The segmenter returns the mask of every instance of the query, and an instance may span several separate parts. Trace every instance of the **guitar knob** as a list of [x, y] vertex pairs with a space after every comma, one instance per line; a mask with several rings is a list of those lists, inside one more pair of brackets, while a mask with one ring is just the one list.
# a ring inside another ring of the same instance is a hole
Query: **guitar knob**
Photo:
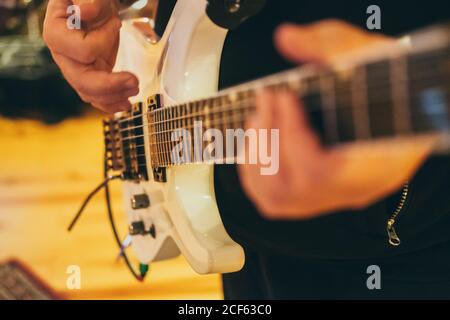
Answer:
[[150, 207], [150, 199], [147, 194], [144, 193], [144, 194], [133, 195], [131, 199], [131, 206], [133, 210], [145, 209]]
[[146, 229], [144, 221], [140, 220], [132, 223], [131, 224], [129, 228], [129, 233], [131, 236], [135, 236], [139, 235], [143, 236], [148, 235], [155, 239], [156, 237], [156, 229], [154, 224], [152, 224], [148, 230]]

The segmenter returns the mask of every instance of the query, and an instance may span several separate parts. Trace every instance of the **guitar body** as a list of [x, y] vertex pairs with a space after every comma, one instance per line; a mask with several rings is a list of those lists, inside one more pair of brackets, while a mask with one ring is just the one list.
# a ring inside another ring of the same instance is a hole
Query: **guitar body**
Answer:
[[[124, 202], [130, 225], [134, 222], [143, 221], [147, 228], [154, 227], [154, 237], [149, 235], [134, 235], [132, 241], [134, 249], [140, 261], [144, 263], [172, 258], [182, 254], [197, 273], [201, 274], [234, 272], [240, 270], [244, 263], [244, 250], [230, 238], [223, 226], [215, 198], [214, 185], [214, 166], [209, 164], [198, 164], [166, 168], [166, 182], [156, 182], [151, 171], [150, 139], [144, 139], [149, 180], [144, 182], [124, 181]], [[149, 96], [160, 94], [163, 106], [211, 96], [217, 92], [221, 54], [227, 30], [217, 26], [210, 20], [205, 11], [207, 4], [206, 0], [178, 0], [171, 18], [161, 39], [151, 39], [130, 21], [124, 21], [121, 33], [121, 43], [115, 70], [133, 72], [140, 80], [140, 92], [132, 102], [145, 101]], [[147, 194], [150, 205], [133, 210], [133, 197]], [[144, 135], [149, 135], [147, 116], [143, 116]], [[146, 114], [146, 105], [141, 113]]]

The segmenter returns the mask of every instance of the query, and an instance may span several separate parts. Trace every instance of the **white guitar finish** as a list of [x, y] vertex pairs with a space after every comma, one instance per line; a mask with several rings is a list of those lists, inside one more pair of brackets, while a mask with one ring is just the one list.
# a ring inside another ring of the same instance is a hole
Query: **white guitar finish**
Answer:
[[[215, 199], [213, 165], [189, 165], [167, 169], [167, 183], [154, 182], [151, 170], [149, 140], [145, 139], [150, 181], [137, 183], [125, 181], [125, 206], [130, 223], [143, 220], [148, 227], [154, 224], [156, 228], [156, 240], [149, 236], [133, 236], [133, 246], [140, 261], [145, 263], [172, 258], [182, 253], [195, 271], [201, 274], [235, 272], [242, 268], [245, 260], [243, 249], [229, 237], [222, 223]], [[125, 70], [134, 73], [140, 79], [140, 94], [132, 102], [145, 101], [147, 97], [156, 94], [161, 94], [164, 105], [177, 104], [186, 101], [214, 95], [218, 89], [219, 69], [222, 50], [227, 31], [215, 25], [205, 14], [206, 0], [178, 0], [171, 18], [164, 34], [158, 42], [152, 42], [133, 26], [133, 21], [124, 21], [121, 33], [121, 43], [115, 70]], [[133, 210], [131, 204], [132, 195], [147, 193], [152, 204], [148, 209]], [[148, 135], [147, 120], [144, 115], [145, 134]]]

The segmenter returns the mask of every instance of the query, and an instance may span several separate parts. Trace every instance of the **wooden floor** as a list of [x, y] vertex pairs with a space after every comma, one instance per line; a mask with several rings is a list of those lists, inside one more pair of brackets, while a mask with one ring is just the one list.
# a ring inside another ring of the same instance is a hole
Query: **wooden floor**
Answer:
[[[144, 284], [136, 283], [122, 262], [116, 262], [117, 249], [107, 219], [102, 195], [94, 199], [79, 224], [71, 234], [66, 233], [66, 227], [86, 194], [102, 179], [102, 140], [100, 115], [90, 114], [80, 119], [70, 120], [55, 126], [46, 126], [34, 121], [15, 121], [0, 119], [0, 261], [12, 258], [18, 258], [29, 266], [54, 289], [68, 299], [222, 299], [221, 284], [218, 276], [197, 276], [182, 258], [154, 264]], [[121, 205], [120, 183], [115, 181], [113, 189], [113, 202], [117, 219], [121, 227], [121, 235], [125, 234], [126, 226]], [[74, 264], [81, 268], [81, 290], [67, 290], [67, 267]]]

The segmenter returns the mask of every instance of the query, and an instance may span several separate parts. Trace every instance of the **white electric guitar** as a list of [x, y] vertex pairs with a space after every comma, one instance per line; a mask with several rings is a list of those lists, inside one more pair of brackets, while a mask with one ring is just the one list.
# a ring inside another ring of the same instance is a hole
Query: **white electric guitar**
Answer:
[[[450, 127], [449, 104], [450, 69], [449, 28], [445, 26], [431, 28], [413, 35], [403, 44], [368, 57], [363, 61], [345, 62], [333, 69], [321, 70], [307, 66], [218, 92], [219, 66], [228, 23], [232, 26], [236, 23], [232, 18], [242, 10], [240, 1], [226, 1], [222, 8], [212, 6], [222, 1], [192, 0], [178, 0], [163, 36], [159, 40], [152, 30], [148, 19], [125, 20], [121, 32], [121, 43], [115, 69], [133, 72], [140, 79], [140, 95], [134, 98], [132, 111], [117, 114], [104, 122], [108, 170], [121, 174], [125, 189], [124, 202], [129, 221], [133, 247], [140, 261], [145, 263], [177, 257], [181, 252], [197, 273], [226, 273], [240, 270], [244, 264], [244, 251], [226, 232], [216, 203], [213, 177], [214, 163], [196, 159], [188, 163], [176, 163], [171, 157], [174, 144], [170, 134], [178, 128], [194, 131], [194, 122], [201, 120], [206, 128], [243, 128], [246, 117], [252, 112], [255, 93], [262, 88], [296, 91], [305, 101], [314, 124], [322, 134], [323, 143], [330, 145], [358, 140], [383, 139], [435, 132], [447, 132]], [[188, 150], [191, 155], [196, 150]]]

